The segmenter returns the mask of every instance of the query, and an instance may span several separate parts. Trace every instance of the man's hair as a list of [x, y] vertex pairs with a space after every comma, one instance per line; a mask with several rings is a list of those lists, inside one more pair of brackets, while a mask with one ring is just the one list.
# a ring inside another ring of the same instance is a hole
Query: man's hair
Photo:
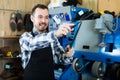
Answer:
[[48, 7], [46, 5], [42, 4], [38, 4], [34, 6], [32, 10], [32, 14], [34, 14], [34, 13], [37, 8], [46, 9], [48, 10]]

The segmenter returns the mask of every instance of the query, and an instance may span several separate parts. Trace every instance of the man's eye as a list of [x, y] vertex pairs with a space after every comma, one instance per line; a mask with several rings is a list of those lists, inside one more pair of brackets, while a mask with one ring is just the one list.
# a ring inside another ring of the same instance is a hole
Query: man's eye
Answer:
[[49, 17], [44, 17], [47, 19], [49, 19]]
[[42, 18], [42, 16], [39, 16], [39, 18]]

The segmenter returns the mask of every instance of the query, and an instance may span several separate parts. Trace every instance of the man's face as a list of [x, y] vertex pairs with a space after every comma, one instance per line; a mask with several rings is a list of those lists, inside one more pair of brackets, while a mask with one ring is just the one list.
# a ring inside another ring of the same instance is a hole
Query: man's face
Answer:
[[35, 28], [36, 28], [36, 30], [42, 33], [43, 32], [47, 29], [49, 21], [49, 13], [47, 9], [45, 9], [37, 8], [34, 13], [35, 14], [31, 15], [31, 19]]

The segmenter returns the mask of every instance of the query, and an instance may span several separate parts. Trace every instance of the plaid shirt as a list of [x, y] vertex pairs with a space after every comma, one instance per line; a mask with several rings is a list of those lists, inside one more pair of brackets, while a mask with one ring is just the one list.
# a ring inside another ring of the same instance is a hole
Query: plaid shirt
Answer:
[[65, 53], [64, 49], [62, 47], [59, 42], [57, 38], [54, 34], [54, 32], [45, 33], [41, 34], [34, 30], [36, 29], [33, 29], [33, 30], [33, 34], [36, 36], [33, 36], [30, 32], [26, 32], [22, 34], [19, 40], [21, 51], [20, 57], [21, 57], [23, 63], [22, 64], [23, 68], [25, 68], [29, 61], [31, 56], [32, 51], [43, 48], [48, 47], [50, 45], [51, 45], [53, 56], [54, 59], [56, 57], [54, 57], [56, 54], [60, 62], [62, 62], [64, 64], [68, 64], [72, 61], [73, 57], [65, 58], [63, 53]]

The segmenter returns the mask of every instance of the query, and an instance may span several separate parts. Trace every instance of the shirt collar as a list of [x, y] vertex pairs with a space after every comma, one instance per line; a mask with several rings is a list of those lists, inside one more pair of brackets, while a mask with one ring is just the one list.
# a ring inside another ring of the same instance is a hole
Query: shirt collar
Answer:
[[34, 35], [35, 36], [39, 34], [39, 33], [34, 27], [32, 31], [32, 32]]

